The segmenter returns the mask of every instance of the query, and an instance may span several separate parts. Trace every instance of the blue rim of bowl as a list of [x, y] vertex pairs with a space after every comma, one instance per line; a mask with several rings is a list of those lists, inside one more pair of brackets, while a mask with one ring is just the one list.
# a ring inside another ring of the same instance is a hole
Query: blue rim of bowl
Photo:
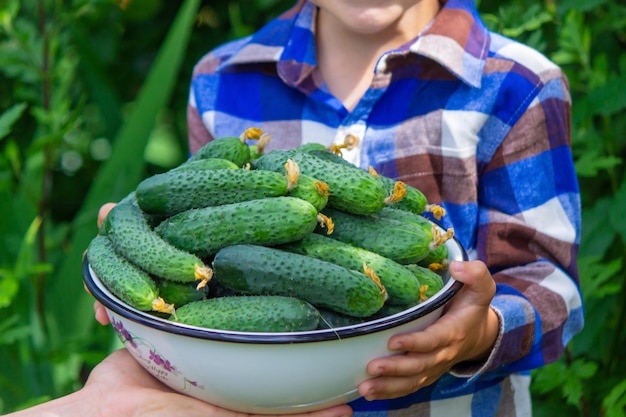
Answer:
[[[93, 275], [86, 256], [83, 261], [83, 271], [84, 283], [93, 297], [105, 306], [109, 310], [124, 318], [154, 329], [183, 336], [226, 342], [269, 344], [307, 343], [344, 339], [377, 332], [396, 327], [424, 316], [442, 307], [459, 292], [464, 284], [449, 277], [443, 289], [425, 302], [396, 314], [352, 326], [301, 332], [285, 333], [259, 333], [218, 330], [180, 324], [151, 314], [139, 311], [127, 305], [113, 295], [104, 291], [96, 282], [98, 278]], [[457, 239], [452, 237], [461, 255], [459, 260], [468, 261], [468, 255]]]

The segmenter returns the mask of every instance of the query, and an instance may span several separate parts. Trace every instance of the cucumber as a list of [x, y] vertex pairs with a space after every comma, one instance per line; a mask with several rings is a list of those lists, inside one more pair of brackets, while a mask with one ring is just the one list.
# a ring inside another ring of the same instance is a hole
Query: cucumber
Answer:
[[333, 152], [328, 149], [311, 149], [306, 151], [310, 154], [324, 160], [335, 163], [344, 165], [350, 168], [361, 169], [341, 156]]
[[252, 135], [252, 139], [257, 139], [256, 144], [249, 144], [250, 158], [251, 162], [257, 159], [262, 156], [265, 152], [265, 148], [269, 142], [271, 137], [267, 133], [262, 133], [259, 128], [259, 132], [256, 132], [256, 135]]
[[425, 267], [438, 270], [447, 268], [448, 258], [448, 247], [443, 244], [437, 247], [429, 252], [423, 259], [418, 262], [419, 265]]
[[204, 170], [227, 169], [241, 169], [238, 165], [231, 161], [223, 158], [205, 158], [207, 159], [189, 160], [170, 170], [170, 171], [191, 170]]
[[434, 240], [432, 235], [426, 232], [422, 228], [393, 219], [376, 216], [358, 216], [338, 210], [326, 207], [322, 213], [331, 218], [334, 225], [334, 232], [329, 237], [373, 252], [402, 264], [417, 263], [436, 247], [438, 242]]
[[175, 170], [151, 176], [140, 182], [135, 190], [138, 205], [146, 213], [170, 216], [190, 209], [227, 204], [256, 199], [285, 195], [293, 185], [286, 175], [277, 172], [239, 169], [219, 169], [215, 170]]
[[371, 214], [377, 212], [389, 203], [387, 192], [380, 182], [376, 177], [361, 169], [327, 161], [306, 152], [300, 152], [293, 150], [274, 150], [267, 153], [256, 161], [255, 168], [263, 170], [280, 171], [287, 160], [292, 159], [299, 166], [301, 174], [310, 176], [329, 184], [331, 194], [328, 199], [328, 206], [340, 209], [355, 214]]
[[188, 162], [208, 158], [223, 158], [231, 161], [239, 167], [243, 167], [251, 162], [251, 157], [250, 148], [246, 141], [247, 139], [254, 140], [261, 140], [265, 141], [269, 140], [268, 136], [261, 130], [257, 128], [248, 128], [239, 137], [229, 136], [219, 137], [205, 144], [188, 159]]
[[420, 283], [420, 297], [421, 301], [424, 301], [432, 296], [442, 289], [444, 284], [442, 277], [437, 273], [425, 267], [419, 265], [413, 264], [406, 267], [413, 272]]
[[412, 224], [424, 229], [426, 232], [431, 233], [434, 225], [433, 223], [425, 217], [419, 214], [416, 214], [410, 211], [399, 209], [394, 206], [392, 207], [386, 207], [379, 212], [374, 215], [380, 217], [397, 220], [405, 223]]
[[182, 282], [193, 282], [200, 280], [199, 287], [204, 286], [211, 279], [212, 271], [202, 261], [199, 257], [175, 247], [157, 235], [149, 225], [139, 207], [132, 203], [127, 202], [118, 204], [111, 210], [105, 219], [101, 228], [102, 233], [108, 236], [118, 253], [147, 272], [159, 278]]
[[154, 281], [149, 274], [116, 252], [113, 244], [107, 236], [98, 235], [90, 241], [86, 255], [90, 266], [100, 280], [109, 291], [125, 303], [141, 311], [156, 311], [168, 313], [173, 313], [173, 306], [165, 302], [159, 295], [158, 289]]
[[419, 301], [419, 283], [412, 272], [403, 266], [392, 260], [375, 253], [320, 234], [311, 234], [300, 240], [280, 246], [280, 249], [290, 252], [309, 256], [330, 262], [354, 270], [363, 270], [363, 263], [374, 270], [388, 294], [387, 303], [404, 305], [408, 303], [414, 303]]
[[[432, 235], [436, 229], [436, 225], [425, 217], [406, 210], [398, 209], [394, 207], [386, 207], [378, 213], [376, 213], [376, 216], [384, 217], [397, 220], [415, 225], [422, 228], [428, 233]], [[448, 251], [447, 245], [439, 244], [433, 249], [422, 259], [418, 263], [422, 266], [427, 267], [432, 264], [435, 267], [443, 266], [447, 263]], [[451, 236], [454, 232], [450, 230], [446, 233]]]
[[244, 243], [264, 245], [277, 245], [300, 239], [314, 231], [318, 221], [318, 212], [309, 202], [294, 197], [280, 196], [185, 211], [166, 219], [154, 229], [163, 238], [171, 244], [185, 251], [193, 253], [202, 258], [212, 256], [220, 249], [227, 246]]
[[[367, 319], [365, 318], [355, 317], [339, 313], [335, 311], [327, 309], [322, 308], [318, 308], [320, 316], [319, 324], [317, 329], [328, 329], [349, 326], [351, 326], [365, 322]], [[384, 309], [384, 305], [381, 309]]]
[[306, 301], [318, 308], [325, 308], [355, 317], [366, 317], [372, 315], [382, 307], [387, 296], [383, 286], [372, 277], [360, 272], [348, 269], [332, 263], [303, 255], [286, 252], [276, 248], [252, 245], [234, 245], [222, 249], [216, 254], [212, 264], [217, 282], [236, 291], [255, 295], [278, 295], [295, 297]]
[[292, 332], [313, 330], [317, 328], [319, 321], [319, 312], [310, 304], [296, 298], [277, 296], [232, 296], [207, 299], [186, 304], [178, 309], [175, 320], [180, 323], [207, 328], [235, 331], [258, 332]]
[[320, 151], [327, 151], [327, 147], [324, 145], [319, 143], [312, 142], [308, 143], [302, 144], [296, 147], [295, 150], [303, 152]]
[[296, 197], [309, 202], [319, 211], [326, 207], [330, 193], [328, 184], [307, 175], [300, 175], [296, 184], [288, 193], [289, 196]]
[[[393, 208], [404, 210], [416, 214], [422, 214], [428, 206], [428, 200], [421, 190], [402, 182], [405, 194], [403, 198], [393, 203]], [[372, 175], [377, 176], [387, 191], [388, 192], [392, 192], [398, 185], [398, 181], [386, 176], [379, 174], [371, 166], [369, 170]]]
[[160, 296], [169, 302], [178, 307], [182, 306], [191, 302], [206, 299], [208, 296], [209, 285], [202, 288], [197, 289], [195, 285], [188, 283], [183, 283], [160, 279], [155, 280]]
[[387, 317], [396, 314], [412, 307], [418, 304], [422, 300], [403, 305], [396, 304], [396, 305], [386, 303], [379, 311], [372, 316], [367, 319], [373, 320]]

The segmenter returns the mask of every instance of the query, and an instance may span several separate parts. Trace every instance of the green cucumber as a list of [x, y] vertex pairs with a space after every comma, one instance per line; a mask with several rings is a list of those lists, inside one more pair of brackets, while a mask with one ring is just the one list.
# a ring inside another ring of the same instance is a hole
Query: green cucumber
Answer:
[[432, 250], [422, 259], [417, 263], [421, 266], [431, 268], [445, 269], [447, 267], [449, 252], [448, 253], [448, 247], [444, 244], [438, 246]]
[[236, 291], [249, 294], [290, 296], [302, 299], [319, 308], [326, 308], [345, 314], [357, 317], [366, 317], [372, 315], [382, 307], [386, 298], [384, 288], [372, 278], [361, 272], [351, 270], [329, 262], [306, 256], [287, 252], [274, 248], [251, 245], [234, 245], [222, 249], [216, 254], [212, 264], [217, 282]]
[[276, 245], [300, 239], [315, 230], [318, 220], [318, 212], [311, 204], [304, 200], [294, 197], [280, 196], [185, 211], [166, 219], [154, 230], [163, 238], [174, 246], [203, 258], [213, 255], [220, 249], [227, 246], [244, 243], [264, 245]]
[[431, 234], [425, 232], [422, 228], [393, 219], [376, 216], [360, 216], [327, 207], [321, 213], [331, 218], [334, 225], [334, 231], [329, 237], [373, 252], [402, 264], [417, 263], [427, 255], [437, 245]]
[[327, 161], [344, 165], [350, 168], [354, 168], [359, 169], [358, 167], [341, 156], [335, 153], [328, 149], [312, 149], [305, 151], [310, 154], [315, 156], [321, 159], [327, 160]]
[[86, 256], [91, 268], [99, 279], [110, 292], [127, 304], [141, 311], [150, 311], [173, 312], [173, 306], [167, 304], [159, 295], [158, 289], [154, 281], [147, 272], [117, 253], [112, 242], [107, 236], [97, 235], [89, 244]]
[[177, 309], [176, 316], [171, 319], [184, 324], [207, 328], [235, 331], [256, 332], [292, 332], [313, 330], [317, 328], [320, 316], [317, 310], [310, 304], [296, 298], [277, 296], [231, 296], [215, 298], [192, 302]]
[[231, 161], [223, 158], [205, 158], [207, 159], [189, 160], [170, 170], [170, 171], [191, 170], [204, 170], [227, 169], [241, 169], [238, 165]]
[[[425, 217], [415, 213], [393, 207], [386, 207], [378, 213], [374, 214], [377, 216], [393, 219], [412, 224], [422, 228], [428, 233], [432, 235], [434, 230], [436, 230], [436, 225]], [[419, 261], [419, 265], [427, 267], [432, 264], [439, 264], [443, 266], [446, 263], [448, 255], [448, 247], [444, 244], [439, 244], [424, 257], [424, 258]]]
[[435, 224], [422, 215], [413, 213], [413, 212], [400, 209], [394, 206], [389, 206], [391, 207], [386, 207], [379, 212], [375, 214], [375, 216], [384, 218], [393, 219], [415, 225], [424, 229], [427, 233], [432, 233], [432, 229]]
[[244, 138], [231, 136], [223, 136], [208, 142], [193, 154], [192, 154], [188, 160], [189, 162], [201, 159], [212, 158], [221, 158], [226, 159], [234, 163], [239, 167], [243, 167], [247, 164], [250, 163], [251, 157], [249, 148]]
[[328, 184], [307, 175], [300, 175], [296, 184], [288, 193], [289, 196], [300, 198], [310, 203], [319, 211], [326, 207], [330, 193]]
[[[398, 209], [404, 210], [416, 214], [420, 214], [424, 212], [428, 205], [428, 201], [425, 195], [419, 189], [402, 182], [405, 194], [403, 198], [393, 203], [392, 207]], [[377, 176], [389, 194], [398, 186], [398, 181], [386, 176], [379, 174], [372, 169], [369, 170], [373, 175]]]
[[419, 301], [403, 305], [396, 304], [396, 305], [386, 303], [380, 310], [368, 319], [373, 320], [383, 318], [399, 313], [412, 307], [419, 304], [421, 302]]
[[[366, 318], [349, 316], [349, 315], [342, 314], [332, 310], [321, 308], [317, 308], [320, 314], [320, 318], [318, 328], [321, 329], [328, 329], [341, 327], [352, 326], [362, 323], [367, 320]], [[381, 309], [385, 308], [383, 306]]]
[[305, 143], [300, 145], [295, 148], [298, 151], [304, 152], [319, 151], [326, 151], [327, 149], [328, 148], [324, 145], [319, 143], [311, 142], [309, 143]]
[[309, 256], [337, 264], [346, 268], [356, 270], [363, 270], [363, 264], [367, 265], [377, 275], [388, 294], [387, 303], [404, 305], [408, 303], [416, 303], [419, 299], [419, 283], [412, 272], [396, 262], [378, 254], [340, 241], [320, 234], [311, 234], [300, 240], [280, 246], [280, 249], [290, 252]]
[[242, 201], [286, 195], [291, 185], [286, 174], [275, 172], [240, 169], [218, 169], [216, 170], [175, 170], [151, 176], [140, 182], [136, 188], [136, 196], [139, 207], [146, 213], [170, 216], [190, 209], [241, 202]]
[[188, 252], [175, 247], [156, 234], [151, 228], [139, 207], [132, 203], [127, 202], [118, 204], [108, 213], [101, 228], [102, 233], [108, 236], [118, 253], [144, 270], [158, 278], [182, 282], [193, 282], [200, 280], [199, 286], [205, 285], [211, 277], [213, 271], [206, 267], [200, 258]]
[[420, 297], [421, 301], [424, 301], [440, 291], [444, 285], [443, 278], [437, 273], [429, 269], [429, 268], [414, 264], [406, 266], [413, 272], [420, 283]]
[[331, 194], [328, 199], [328, 206], [340, 209], [355, 214], [373, 214], [389, 204], [387, 191], [376, 177], [361, 169], [331, 162], [315, 156], [309, 153], [292, 150], [273, 150], [256, 160], [255, 169], [281, 171], [287, 160], [291, 159], [299, 166], [301, 174], [310, 176], [329, 184]]
[[206, 299], [208, 296], [209, 285], [199, 289], [194, 284], [171, 281], [159, 279], [155, 280], [159, 293], [164, 299], [178, 307], [182, 306], [191, 302]]

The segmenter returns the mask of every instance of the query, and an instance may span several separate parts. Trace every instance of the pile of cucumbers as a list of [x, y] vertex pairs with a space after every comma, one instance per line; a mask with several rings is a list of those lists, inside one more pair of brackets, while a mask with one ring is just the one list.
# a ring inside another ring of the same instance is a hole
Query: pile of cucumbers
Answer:
[[216, 329], [257, 332], [293, 332], [352, 325], [397, 312], [418, 304], [442, 289], [441, 270], [446, 268], [447, 248], [444, 242], [454, 234], [451, 229], [443, 232], [421, 214], [430, 209], [438, 217], [445, 214], [439, 206], [431, 205], [418, 189], [353, 165], [340, 156], [340, 151], [317, 144], [308, 144], [294, 149], [263, 151], [270, 135], [251, 127], [239, 137], [220, 137], [208, 143], [185, 162], [169, 171], [148, 177], [110, 211], [96, 236], [91, 241], [86, 255], [91, 268], [107, 288], [122, 301], [139, 310], [185, 324]]

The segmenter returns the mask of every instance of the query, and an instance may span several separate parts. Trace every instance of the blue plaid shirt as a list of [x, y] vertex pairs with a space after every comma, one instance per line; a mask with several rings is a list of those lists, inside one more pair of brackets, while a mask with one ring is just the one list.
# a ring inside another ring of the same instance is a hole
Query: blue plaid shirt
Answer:
[[472, 257], [487, 263], [498, 285], [492, 307], [500, 318], [500, 334], [489, 358], [483, 363], [459, 364], [437, 382], [406, 397], [385, 401], [353, 401], [354, 412], [372, 417], [411, 415], [420, 416], [529, 416], [528, 371], [559, 359], [567, 342], [583, 327], [583, 309], [576, 263], [581, 228], [579, 191], [570, 150], [570, 99], [567, 81], [559, 68], [535, 50], [490, 31], [483, 25], [471, 0], [448, 0], [428, 27], [412, 41], [379, 57], [371, 86], [353, 110], [349, 111], [327, 89], [317, 70], [314, 30], [316, 7], [303, 0], [251, 36], [226, 44], [210, 52], [197, 63], [193, 76], [188, 109], [189, 144], [192, 152], [214, 137], [238, 135], [249, 126], [259, 127], [273, 136], [267, 149], [290, 148], [309, 142], [329, 144], [342, 142], [347, 133], [360, 139], [358, 147], [343, 156], [364, 168], [371, 166], [381, 174], [401, 180], [422, 190], [431, 202], [443, 205], [447, 211], [443, 226], [452, 228]]

